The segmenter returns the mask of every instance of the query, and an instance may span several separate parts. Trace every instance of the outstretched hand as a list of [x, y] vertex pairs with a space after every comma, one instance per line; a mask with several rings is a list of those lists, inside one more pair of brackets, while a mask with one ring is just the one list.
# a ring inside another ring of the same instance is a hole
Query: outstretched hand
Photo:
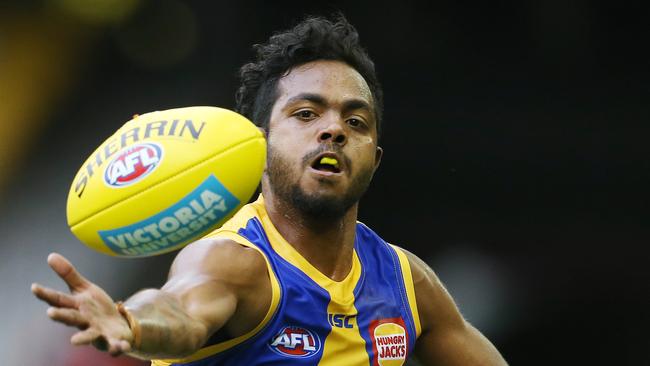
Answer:
[[83, 345], [92, 344], [97, 348], [114, 356], [131, 351], [131, 343], [133, 339], [133, 334], [126, 319], [119, 313], [113, 300], [103, 289], [83, 277], [65, 257], [55, 253], [48, 255], [47, 261], [49, 265], [66, 283], [69, 287], [70, 293], [65, 293], [33, 283], [31, 289], [35, 296], [52, 306], [47, 311], [47, 315], [53, 320], [67, 325], [76, 327], [81, 330], [71, 337], [71, 343], [75, 345]]

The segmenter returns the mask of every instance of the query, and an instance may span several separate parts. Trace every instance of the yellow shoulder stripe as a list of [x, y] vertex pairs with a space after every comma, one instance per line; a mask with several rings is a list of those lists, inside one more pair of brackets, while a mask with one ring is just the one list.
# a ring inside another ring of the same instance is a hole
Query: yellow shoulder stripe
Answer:
[[411, 270], [410, 263], [408, 259], [402, 249], [394, 245], [390, 244], [395, 251], [399, 259], [400, 265], [403, 275], [409, 305], [414, 322], [416, 330], [416, 336], [419, 337], [421, 333], [421, 326], [419, 314], [417, 305], [414, 285]]

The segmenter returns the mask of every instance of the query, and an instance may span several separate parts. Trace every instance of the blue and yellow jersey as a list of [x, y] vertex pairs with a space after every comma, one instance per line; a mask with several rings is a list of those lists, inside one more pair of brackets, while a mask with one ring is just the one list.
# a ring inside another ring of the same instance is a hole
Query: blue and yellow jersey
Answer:
[[267, 214], [261, 196], [257, 201], [244, 207], [221, 228], [212, 233], [207, 237], [225, 237], [257, 250], [265, 257], [272, 285], [272, 301], [264, 319], [255, 329], [240, 337], [217, 343], [208, 342], [203, 348], [187, 358], [178, 360], [155, 360], [152, 364], [156, 366], [184, 365], [192, 366], [241, 365], [306, 365], [393, 366], [402, 365], [413, 350], [415, 342], [421, 331], [410, 267], [407, 257], [400, 249], [387, 243], [362, 223], [357, 223], [352, 269], [345, 279], [336, 282], [320, 272], [295, 250], [277, 231]]

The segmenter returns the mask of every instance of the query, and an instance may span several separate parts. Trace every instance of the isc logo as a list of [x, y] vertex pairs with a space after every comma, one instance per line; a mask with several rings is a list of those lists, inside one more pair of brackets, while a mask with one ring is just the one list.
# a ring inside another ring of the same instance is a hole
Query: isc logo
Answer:
[[354, 327], [352, 323], [351, 322], [356, 316], [357, 315], [353, 315], [335, 314], [329, 313], [328, 316], [328, 321], [331, 326], [341, 328], [352, 328]]
[[295, 326], [287, 326], [274, 336], [268, 346], [275, 352], [281, 355], [285, 356], [303, 358], [309, 357], [317, 353], [320, 349], [320, 340], [317, 335], [307, 329]]
[[119, 152], [107, 166], [105, 171], [104, 178], [105, 183], [111, 187], [123, 187], [134, 183], [142, 179], [151, 173], [160, 163], [162, 159], [162, 149], [158, 144], [150, 143], [140, 143], [128, 147]]

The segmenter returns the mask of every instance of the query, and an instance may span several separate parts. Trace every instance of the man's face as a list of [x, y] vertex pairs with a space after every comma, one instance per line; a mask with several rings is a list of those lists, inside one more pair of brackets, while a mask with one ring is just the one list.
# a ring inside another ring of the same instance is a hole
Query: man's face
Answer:
[[278, 82], [277, 99], [272, 110], [269, 124], [268, 143], [269, 150], [266, 173], [273, 193], [305, 214], [321, 218], [341, 216], [360, 199], [367, 188], [380, 161], [382, 151], [377, 145], [377, 130], [373, 99], [367, 83], [357, 71], [342, 62], [319, 60], [296, 67]]

